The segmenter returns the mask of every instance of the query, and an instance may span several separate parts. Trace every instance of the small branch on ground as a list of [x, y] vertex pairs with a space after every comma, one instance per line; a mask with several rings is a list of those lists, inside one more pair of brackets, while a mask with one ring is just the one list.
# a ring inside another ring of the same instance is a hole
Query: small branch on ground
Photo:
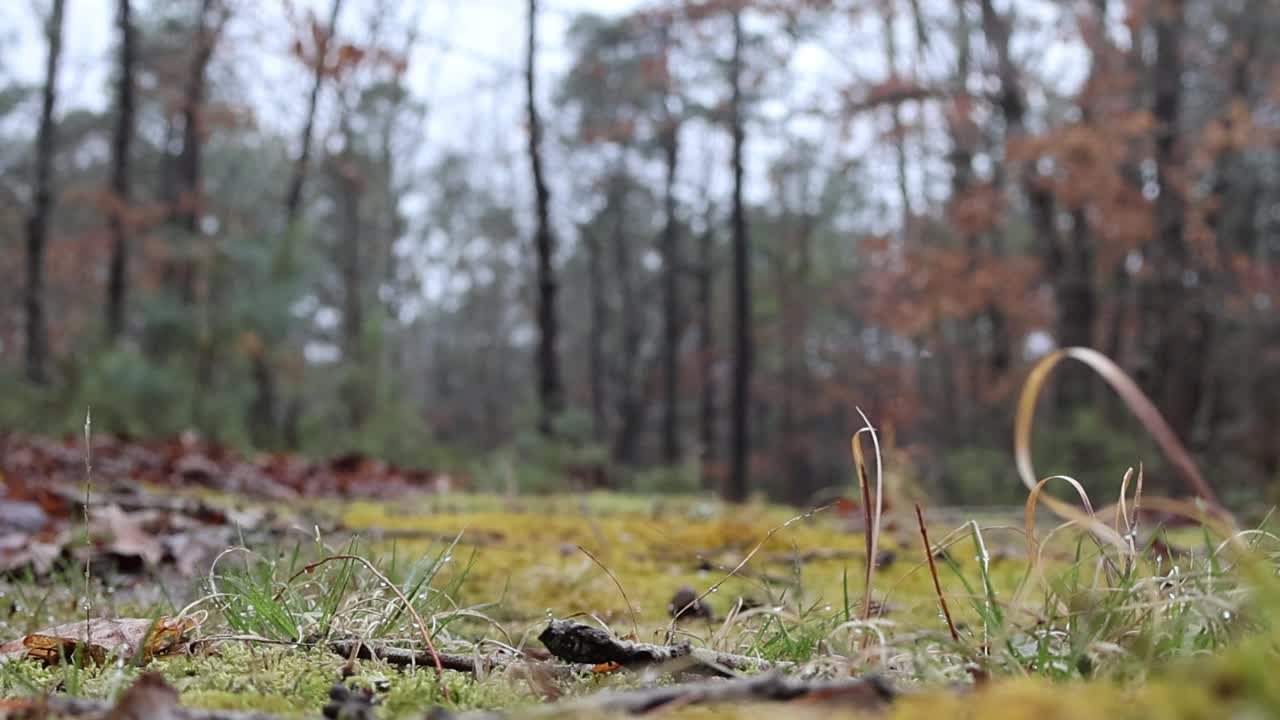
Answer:
[[553, 665], [507, 653], [498, 653], [487, 655], [469, 655], [439, 652], [434, 657], [427, 651], [416, 652], [408, 649], [384, 646], [353, 639], [330, 642], [328, 646], [334, 653], [349, 657], [354, 654], [359, 659], [376, 659], [398, 667], [432, 667], [437, 656], [443, 668], [460, 672], [475, 674], [477, 670], [486, 671], [503, 668], [516, 663], [526, 662], [537, 663], [556, 676], [567, 676], [591, 671], [591, 665], [579, 664]]
[[720, 652], [694, 647], [687, 643], [665, 645], [619, 640], [603, 630], [589, 625], [561, 620], [553, 620], [538, 638], [553, 655], [567, 662], [595, 665], [613, 662], [627, 668], [633, 668], [672, 663], [685, 665], [694, 672], [731, 678], [735, 672], [791, 668], [794, 663], [774, 663], [746, 656]]

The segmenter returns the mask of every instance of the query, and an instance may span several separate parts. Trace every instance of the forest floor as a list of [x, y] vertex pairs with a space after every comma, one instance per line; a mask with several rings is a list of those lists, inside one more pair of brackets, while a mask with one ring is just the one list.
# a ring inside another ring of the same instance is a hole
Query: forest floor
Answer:
[[1120, 545], [1039, 519], [1030, 544], [1021, 512], [925, 512], [929, 554], [914, 511], [887, 513], [875, 538], [876, 565], [867, 602], [867, 534], [861, 506], [846, 501], [809, 513], [758, 503], [732, 507], [703, 498], [595, 494], [537, 497], [411, 492], [389, 499], [274, 499], [145, 484], [98, 487], [85, 520], [68, 495], [5, 502], [0, 520], [17, 524], [32, 504], [68, 514], [55, 539], [47, 530], [0, 534], [0, 680], [1, 712], [65, 716], [220, 718], [250, 711], [260, 717], [410, 717], [470, 717], [479, 711], [546, 716], [662, 713], [683, 717], [769, 717], [785, 702], [788, 716], [845, 714], [893, 717], [1260, 717], [1280, 714], [1280, 686], [1270, 682], [1277, 644], [1274, 618], [1280, 609], [1271, 534], [1200, 526], [1164, 528], [1156, 517], [1115, 515]]

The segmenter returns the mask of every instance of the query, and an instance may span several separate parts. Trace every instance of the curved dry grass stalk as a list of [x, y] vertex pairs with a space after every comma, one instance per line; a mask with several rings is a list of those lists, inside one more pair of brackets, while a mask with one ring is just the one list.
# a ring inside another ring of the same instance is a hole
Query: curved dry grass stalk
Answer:
[[[1213, 490], [1203, 477], [1194, 461], [1156, 407], [1131, 378], [1114, 362], [1098, 351], [1082, 347], [1071, 347], [1054, 351], [1040, 360], [1032, 370], [1024, 384], [1017, 403], [1014, 444], [1017, 469], [1024, 484], [1031, 491], [1037, 485], [1037, 477], [1032, 460], [1031, 439], [1036, 404], [1045, 383], [1052, 370], [1064, 359], [1074, 359], [1088, 366], [1113, 388], [1156, 441], [1184, 478], [1193, 492], [1214, 507], [1216, 512], [1225, 513]], [[1066, 519], [1076, 519], [1067, 516], [1070, 506], [1056, 498], [1046, 497], [1043, 504]]]
[[[859, 408], [855, 408], [864, 422], [864, 427], [855, 432], [851, 440], [851, 446], [863, 499], [865, 511], [869, 513], [869, 521], [867, 529], [866, 568], [864, 583], [863, 613], [862, 620], [869, 620], [872, 614], [873, 600], [872, 594], [874, 573], [878, 551], [883, 504], [883, 462], [877, 433], [866, 414]], [[875, 508], [872, 514], [870, 507], [871, 500], [865, 460], [859, 437], [864, 433], [871, 436], [876, 464], [876, 477]]]
[[577, 545], [576, 547], [602, 569], [614, 583], [628, 608], [633, 627], [633, 636], [638, 639], [640, 634], [638, 626], [637, 613], [634, 607], [621, 583], [611, 570], [606, 566], [593, 554], [581, 545]]

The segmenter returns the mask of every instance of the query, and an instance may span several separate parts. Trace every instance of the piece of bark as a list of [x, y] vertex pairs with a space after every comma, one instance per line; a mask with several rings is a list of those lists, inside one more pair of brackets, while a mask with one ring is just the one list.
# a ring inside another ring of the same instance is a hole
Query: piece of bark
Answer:
[[553, 655], [567, 662], [596, 665], [614, 662], [626, 668], [633, 668], [667, 664], [680, 665], [695, 672], [728, 677], [737, 672], [788, 668], [793, 663], [774, 663], [746, 656], [717, 652], [683, 643], [674, 645], [662, 645], [620, 640], [599, 628], [569, 621], [553, 620], [538, 638]]
[[[728, 680], [713, 680], [616, 692], [602, 692], [569, 702], [519, 710], [515, 713], [522, 717], [558, 717], [607, 713], [641, 715], [674, 705], [678, 706], [749, 702], [784, 702], [823, 703], [833, 708], [872, 711], [881, 709], [894, 700], [898, 693], [882, 678], [874, 676], [823, 681], [805, 681], [773, 672], [747, 678]], [[508, 717], [507, 713], [496, 711], [454, 713], [437, 707], [427, 715], [427, 720], [495, 720]]]

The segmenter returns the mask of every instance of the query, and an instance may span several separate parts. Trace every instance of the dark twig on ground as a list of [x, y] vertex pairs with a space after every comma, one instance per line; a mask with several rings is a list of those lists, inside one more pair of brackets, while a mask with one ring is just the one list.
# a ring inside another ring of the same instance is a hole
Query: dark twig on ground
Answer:
[[731, 676], [737, 672], [789, 668], [793, 663], [774, 663], [746, 656], [717, 652], [692, 646], [688, 643], [661, 645], [621, 640], [596, 627], [564, 620], [553, 620], [539, 636], [540, 640], [553, 655], [567, 662], [593, 664], [616, 663], [626, 668], [634, 668], [664, 664], [679, 665], [688, 671], [721, 676]]
[[[472, 655], [437, 652], [442, 668], [476, 675], [477, 670], [485, 672], [503, 668], [519, 662], [535, 662], [556, 676], [566, 676], [592, 670], [590, 665], [558, 664], [545, 663], [506, 652], [483, 655]], [[351, 639], [329, 642], [329, 648], [335, 653], [349, 657], [353, 655], [359, 659], [377, 659], [398, 667], [435, 667], [435, 660], [429, 652], [393, 647]]]

